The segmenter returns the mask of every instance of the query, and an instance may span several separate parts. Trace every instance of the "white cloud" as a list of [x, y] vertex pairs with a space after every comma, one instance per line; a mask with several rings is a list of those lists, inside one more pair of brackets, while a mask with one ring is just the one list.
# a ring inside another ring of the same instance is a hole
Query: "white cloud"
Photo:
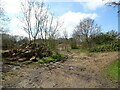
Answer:
[[80, 3], [84, 8], [86, 10], [96, 10], [98, 8], [102, 7], [104, 4], [104, 2], [100, 0], [97, 1], [99, 2], [94, 2], [95, 0], [90, 1], [92, 0], [88, 0], [89, 1], [84, 3]]
[[11, 29], [10, 27], [11, 31], [10, 29], [10, 34], [15, 35], [24, 36], [24, 37], [28, 36], [26, 32], [21, 28], [22, 24], [18, 18], [13, 18], [10, 22]]
[[[64, 21], [63, 28], [65, 28], [69, 34], [69, 36], [72, 32], [74, 28], [80, 21], [81, 20], [86, 19], [84, 18], [88, 18], [95, 19], [97, 16], [97, 14], [93, 13], [84, 13], [78, 12], [74, 12], [68, 11], [70, 12], [67, 12], [61, 16], [60, 17], [61, 20]], [[61, 31], [60, 30], [61, 35], [63, 33], [64, 29]]]
[[[116, 1], [116, 2], [119, 0], [43, 0], [41, 1], [50, 2], [78, 2], [86, 9], [92, 10], [96, 10], [98, 8], [103, 6], [106, 2], [111, 1]], [[5, 8], [6, 12], [12, 14], [16, 14], [20, 12], [21, 10], [20, 6], [20, 2], [24, 2], [23, 1], [25, 2], [27, 0], [11, 0], [13, 1], [9, 0], [2, 0], [5, 6]]]
[[79, 5], [82, 5], [85, 10], [96, 10], [96, 9], [104, 6], [105, 4], [105, 3], [114, 1], [118, 2], [118, 0], [44, 0], [42, 1], [51, 2], [77, 2], [81, 4]]
[[[63, 27], [67, 29], [65, 30], [67, 30], [69, 34], [71, 34], [73, 29], [74, 29], [75, 25], [76, 25], [80, 22], [79, 21], [84, 19], [85, 18], [89, 17], [93, 19], [95, 19], [97, 16], [97, 14], [93, 13], [89, 13], [73, 12], [69, 11], [65, 13], [61, 16], [60, 17], [61, 20], [64, 21], [64, 25]], [[14, 15], [19, 14], [21, 10], [20, 8], [20, 4], [21, 0], [11, 0], [13, 1], [9, 0], [4, 0], [5, 5], [5, 9], [8, 14], [10, 14]], [[27, 33], [23, 30], [20, 29], [20, 25], [22, 25], [20, 21], [16, 18], [13, 18], [10, 23], [11, 27], [11, 34], [16, 35], [20, 35], [27, 36]], [[76, 0], [72, 0], [72, 2], [88, 2], [84, 5], [85, 7], [83, 8], [87, 8], [88, 10], [88, 8], [93, 10], [102, 5], [101, 0], [80, 0], [82, 1]], [[62, 30], [60, 33], [62, 34]], [[70, 2], [70, 0], [67, 1]], [[63, 0], [58, 0], [61, 1]], [[96, 4], [97, 3], [99, 4]]]
[[19, 19], [15, 18], [13, 18], [10, 22], [11, 25], [18, 26], [20, 23]]
[[[74, 29], [74, 28], [80, 21], [81, 20], [86, 19], [84, 18], [88, 18], [95, 19], [98, 15], [94, 13], [87, 13], [75, 12], [69, 11], [65, 13], [61, 16], [59, 17], [58, 17], [61, 22], [64, 21], [64, 23], [62, 27], [64, 29], [61, 29], [60, 34], [62, 35], [64, 30], [66, 29], [69, 34], [70, 35]], [[13, 35], [28, 36], [26, 32], [24, 30], [20, 29], [20, 28], [22, 24], [19, 19], [15, 18], [13, 19], [12, 19], [10, 23], [11, 23], [11, 27], [13, 27], [10, 33]]]
[[86, 10], [96, 10], [96, 9], [104, 6], [105, 4], [105, 3], [109, 2], [113, 2], [113, 1], [117, 2], [118, 0], [73, 0], [79, 2], [80, 1], [80, 3], [84, 8]]
[[14, 35], [23, 36], [24, 37], [28, 37], [28, 35], [24, 30], [20, 29], [16, 28], [18, 29], [15, 29], [11, 30], [9, 34]]
[[9, 14], [18, 14], [20, 11], [21, 10], [20, 5], [20, 0], [4, 0], [3, 2], [5, 7], [5, 11]]

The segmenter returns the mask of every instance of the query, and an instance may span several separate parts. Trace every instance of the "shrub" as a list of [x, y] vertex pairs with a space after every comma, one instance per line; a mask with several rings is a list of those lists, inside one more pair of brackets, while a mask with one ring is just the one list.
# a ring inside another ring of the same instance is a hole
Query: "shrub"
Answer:
[[62, 54], [56, 54], [58, 55], [53, 55], [52, 58], [57, 60], [58, 61], [62, 60], [63, 58], [64, 60], [64, 55]]
[[79, 49], [79, 47], [77, 45], [73, 44], [71, 45], [71, 49]]
[[93, 36], [92, 37], [90, 41], [91, 41], [92, 44], [94, 42], [96, 46], [88, 49], [90, 50], [88, 51], [95, 52], [108, 51], [119, 51], [120, 49], [120, 44], [119, 33], [116, 32], [112, 30], [113, 31], [110, 31], [106, 33], [101, 33], [97, 35]]
[[111, 51], [116, 51], [120, 50], [120, 45], [116, 42], [114, 43], [108, 44], [98, 45], [94, 47], [87, 49], [91, 52], [98, 52]]
[[77, 43], [75, 39], [71, 39], [71, 49], [79, 49], [79, 46], [78, 48]]

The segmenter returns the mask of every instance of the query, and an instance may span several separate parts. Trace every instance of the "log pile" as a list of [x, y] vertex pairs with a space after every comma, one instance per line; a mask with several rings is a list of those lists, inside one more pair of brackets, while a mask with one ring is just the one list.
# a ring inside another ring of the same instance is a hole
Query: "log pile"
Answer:
[[52, 52], [44, 45], [35, 44], [31, 43], [33, 44], [24, 44], [19, 47], [19, 48], [7, 51], [3, 53], [2, 52], [2, 56], [7, 62], [6, 63], [13, 61], [11, 62], [15, 61], [14, 62], [16, 61], [17, 62], [28, 62], [29, 63], [37, 61], [42, 58], [45, 57], [53, 55], [52, 54]]

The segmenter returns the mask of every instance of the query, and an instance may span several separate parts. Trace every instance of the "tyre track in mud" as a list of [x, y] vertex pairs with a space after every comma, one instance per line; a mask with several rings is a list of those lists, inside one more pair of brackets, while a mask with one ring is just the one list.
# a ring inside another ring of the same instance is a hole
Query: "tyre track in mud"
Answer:
[[[117, 52], [99, 53], [91, 54], [81, 53], [77, 53], [73, 52], [69, 54], [68, 55], [68, 59], [64, 62], [63, 63], [59, 62], [47, 64], [43, 65], [45, 66], [37, 65], [29, 65], [25, 67], [18, 70], [16, 70], [10, 73], [16, 73], [12, 79], [9, 75], [8, 77], [10, 78], [3, 81], [3, 86], [6, 87], [13, 87], [22, 88], [22, 87], [26, 88], [30, 87], [28, 88], [96, 88], [117, 87], [117, 85], [113, 85], [113, 83], [106, 77], [101, 73], [107, 65], [118, 57]], [[7, 78], [7, 77], [8, 76], [4, 77]], [[67, 54], [66, 51], [65, 53]]]

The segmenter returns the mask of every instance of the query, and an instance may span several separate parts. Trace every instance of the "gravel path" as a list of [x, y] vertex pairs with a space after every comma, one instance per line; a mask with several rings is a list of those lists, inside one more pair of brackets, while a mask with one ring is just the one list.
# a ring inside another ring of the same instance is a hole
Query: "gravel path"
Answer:
[[22, 88], [20, 87], [29, 88], [96, 88], [117, 87], [117, 84], [113, 84], [107, 77], [106, 78], [102, 72], [106, 66], [114, 60], [118, 58], [118, 54], [117, 52], [99, 53], [92, 54], [82, 53], [77, 53], [74, 52], [70, 53], [65, 53], [69, 55], [68, 59], [64, 62], [59, 62], [47, 64], [43, 66], [44, 65], [38, 65], [32, 64], [21, 68], [15, 69], [9, 72], [2, 74], [4, 75], [3, 82], [3, 86], [6, 87], [13, 87]]

